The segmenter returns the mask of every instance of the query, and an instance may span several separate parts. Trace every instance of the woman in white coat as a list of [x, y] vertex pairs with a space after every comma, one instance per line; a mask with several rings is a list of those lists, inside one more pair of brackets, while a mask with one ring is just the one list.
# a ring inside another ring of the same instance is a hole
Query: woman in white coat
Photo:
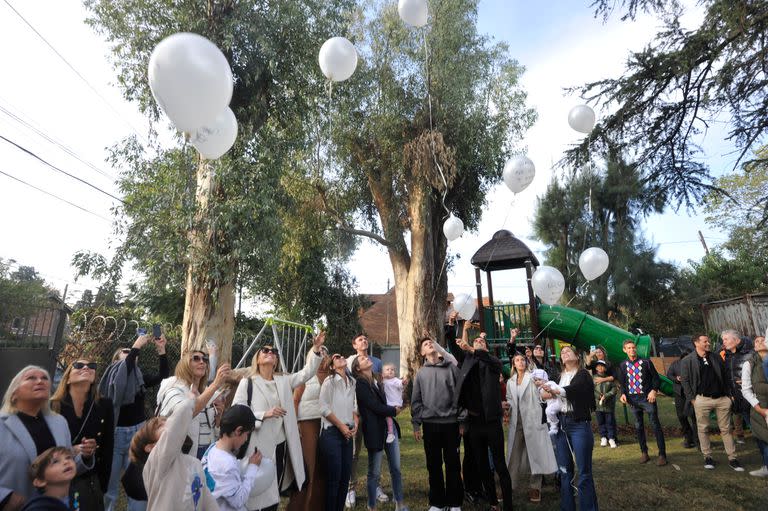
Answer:
[[525, 355], [517, 354], [512, 360], [514, 370], [507, 383], [506, 398], [509, 408], [510, 419], [508, 436], [507, 463], [514, 489], [519, 483], [521, 476], [529, 475], [529, 498], [531, 502], [540, 502], [543, 475], [557, 472], [557, 464], [552, 444], [548, 432], [548, 427], [542, 406], [539, 390], [534, 383]]
[[302, 448], [297, 423], [296, 411], [293, 402], [293, 390], [314, 376], [323, 358], [320, 348], [325, 341], [325, 333], [322, 332], [313, 339], [313, 348], [307, 357], [307, 361], [303, 369], [293, 374], [276, 374], [279, 363], [278, 350], [264, 345], [253, 357], [250, 377], [240, 380], [232, 404], [243, 404], [250, 407], [256, 418], [256, 427], [251, 436], [243, 461], [246, 462], [257, 447], [262, 452], [263, 456], [274, 460], [277, 468], [277, 478], [266, 492], [257, 495], [251, 494], [246, 505], [249, 511], [257, 510], [268, 511], [277, 510], [280, 498], [280, 492], [287, 490], [295, 483], [295, 489], [301, 489], [305, 479]]

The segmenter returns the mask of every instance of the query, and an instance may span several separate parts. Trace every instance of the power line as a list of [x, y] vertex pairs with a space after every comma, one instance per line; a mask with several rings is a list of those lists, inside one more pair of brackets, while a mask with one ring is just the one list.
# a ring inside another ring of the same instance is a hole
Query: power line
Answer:
[[118, 197], [100, 188], [85, 180], [67, 172], [55, 166], [42, 158], [30, 150], [10, 140], [1, 134], [0, 139], [1, 139], [38, 160], [52, 169], [78, 181], [124, 204], [124, 201]]
[[73, 157], [99, 174], [110, 179], [115, 180], [115, 176], [107, 172], [102, 170], [84, 159], [64, 144], [46, 133], [41, 129], [0, 105], [0, 110], [9, 117], [16, 121], [46, 140], [50, 143], [58, 147], [68, 154]]
[[54, 47], [8, 0], [3, 0], [6, 5], [46, 44], [93, 92], [109, 107], [116, 116], [130, 128], [138, 136], [143, 139], [144, 138], [134, 126], [107, 100], [81, 73]]
[[38, 187], [0, 170], [0, 174], [4, 175], [9, 178], [19, 182], [32, 188], [40, 192], [50, 196], [68, 204], [72, 206], [85, 212], [107, 221], [111, 223], [111, 220], [101, 215], [69, 201], [52, 193], [42, 189]]

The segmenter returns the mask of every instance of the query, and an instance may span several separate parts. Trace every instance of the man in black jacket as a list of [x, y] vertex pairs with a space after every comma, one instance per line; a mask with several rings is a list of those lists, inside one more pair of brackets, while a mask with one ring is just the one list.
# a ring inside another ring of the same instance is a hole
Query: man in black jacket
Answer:
[[698, 335], [694, 340], [695, 351], [686, 356], [681, 362], [681, 382], [684, 389], [684, 393], [693, 405], [695, 411], [698, 427], [698, 435], [702, 454], [705, 458], [705, 469], [715, 469], [707, 428], [710, 413], [715, 410], [724, 446], [729, 459], [729, 465], [736, 471], [744, 471], [737, 459], [734, 440], [730, 430], [730, 412], [731, 406], [730, 391], [726, 383], [726, 374], [725, 367], [721, 358], [711, 352], [711, 343], [709, 337], [705, 335]]
[[489, 353], [486, 341], [482, 336], [473, 340], [472, 347], [468, 342], [469, 321], [464, 326], [462, 338], [457, 340], [457, 345], [461, 348], [463, 356], [457, 386], [460, 405], [467, 410], [467, 432], [479, 473], [489, 503], [494, 510], [498, 504], [495, 481], [489, 466], [487, 454], [490, 448], [495, 472], [498, 475], [502, 493], [504, 511], [512, 510], [512, 488], [510, 475], [506, 464], [504, 447], [503, 414], [500, 380], [502, 372], [502, 364], [500, 360]]
[[667, 377], [673, 382], [674, 400], [677, 418], [681, 426], [684, 439], [683, 442], [683, 447], [688, 448], [693, 448], [697, 446], [698, 441], [696, 421], [690, 400], [685, 394], [682, 384], [681, 367], [682, 359], [691, 352], [686, 348], [681, 354], [680, 358], [672, 363], [667, 370]]
[[643, 414], [648, 413], [650, 421], [653, 427], [659, 453], [657, 465], [662, 466], [667, 464], [664, 434], [659, 420], [656, 402], [656, 396], [660, 387], [660, 379], [652, 362], [648, 359], [638, 358], [635, 341], [628, 339], [623, 342], [623, 350], [629, 358], [621, 362], [617, 373], [622, 393], [620, 399], [622, 403], [629, 405], [634, 417], [636, 433], [641, 451], [641, 458], [640, 463], [646, 463], [650, 460], [644, 427]]

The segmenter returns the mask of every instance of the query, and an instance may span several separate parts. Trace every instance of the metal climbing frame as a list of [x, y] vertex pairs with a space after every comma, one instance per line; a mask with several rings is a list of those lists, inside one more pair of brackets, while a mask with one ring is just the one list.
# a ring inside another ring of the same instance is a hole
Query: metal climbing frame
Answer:
[[263, 326], [245, 351], [236, 368], [240, 368], [256, 346], [272, 345], [278, 349], [280, 362], [284, 371], [290, 373], [296, 372], [303, 367], [307, 351], [311, 342], [313, 330], [311, 326], [277, 318], [267, 318]]

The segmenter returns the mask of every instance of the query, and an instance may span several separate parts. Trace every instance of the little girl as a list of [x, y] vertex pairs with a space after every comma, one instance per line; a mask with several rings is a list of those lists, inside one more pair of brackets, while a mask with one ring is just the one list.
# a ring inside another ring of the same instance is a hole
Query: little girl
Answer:
[[[382, 374], [383, 378], [382, 383], [383, 388], [386, 399], [387, 405], [402, 408], [403, 406], [403, 391], [406, 381], [395, 376], [395, 366], [392, 364], [385, 364], [382, 369]], [[392, 417], [386, 417], [387, 431], [386, 443], [392, 443], [395, 438], [395, 434]]]
[[[558, 414], [561, 410], [561, 405], [560, 400], [556, 397], [546, 400], [546, 405], [545, 412], [549, 426], [549, 434], [553, 435], [557, 434], [559, 427], [559, 423]], [[550, 381], [548, 375], [544, 369], [536, 369], [532, 371], [532, 376], [535, 382], [541, 383], [540, 389], [548, 391], [552, 389], [563, 390], [554, 381]]]

